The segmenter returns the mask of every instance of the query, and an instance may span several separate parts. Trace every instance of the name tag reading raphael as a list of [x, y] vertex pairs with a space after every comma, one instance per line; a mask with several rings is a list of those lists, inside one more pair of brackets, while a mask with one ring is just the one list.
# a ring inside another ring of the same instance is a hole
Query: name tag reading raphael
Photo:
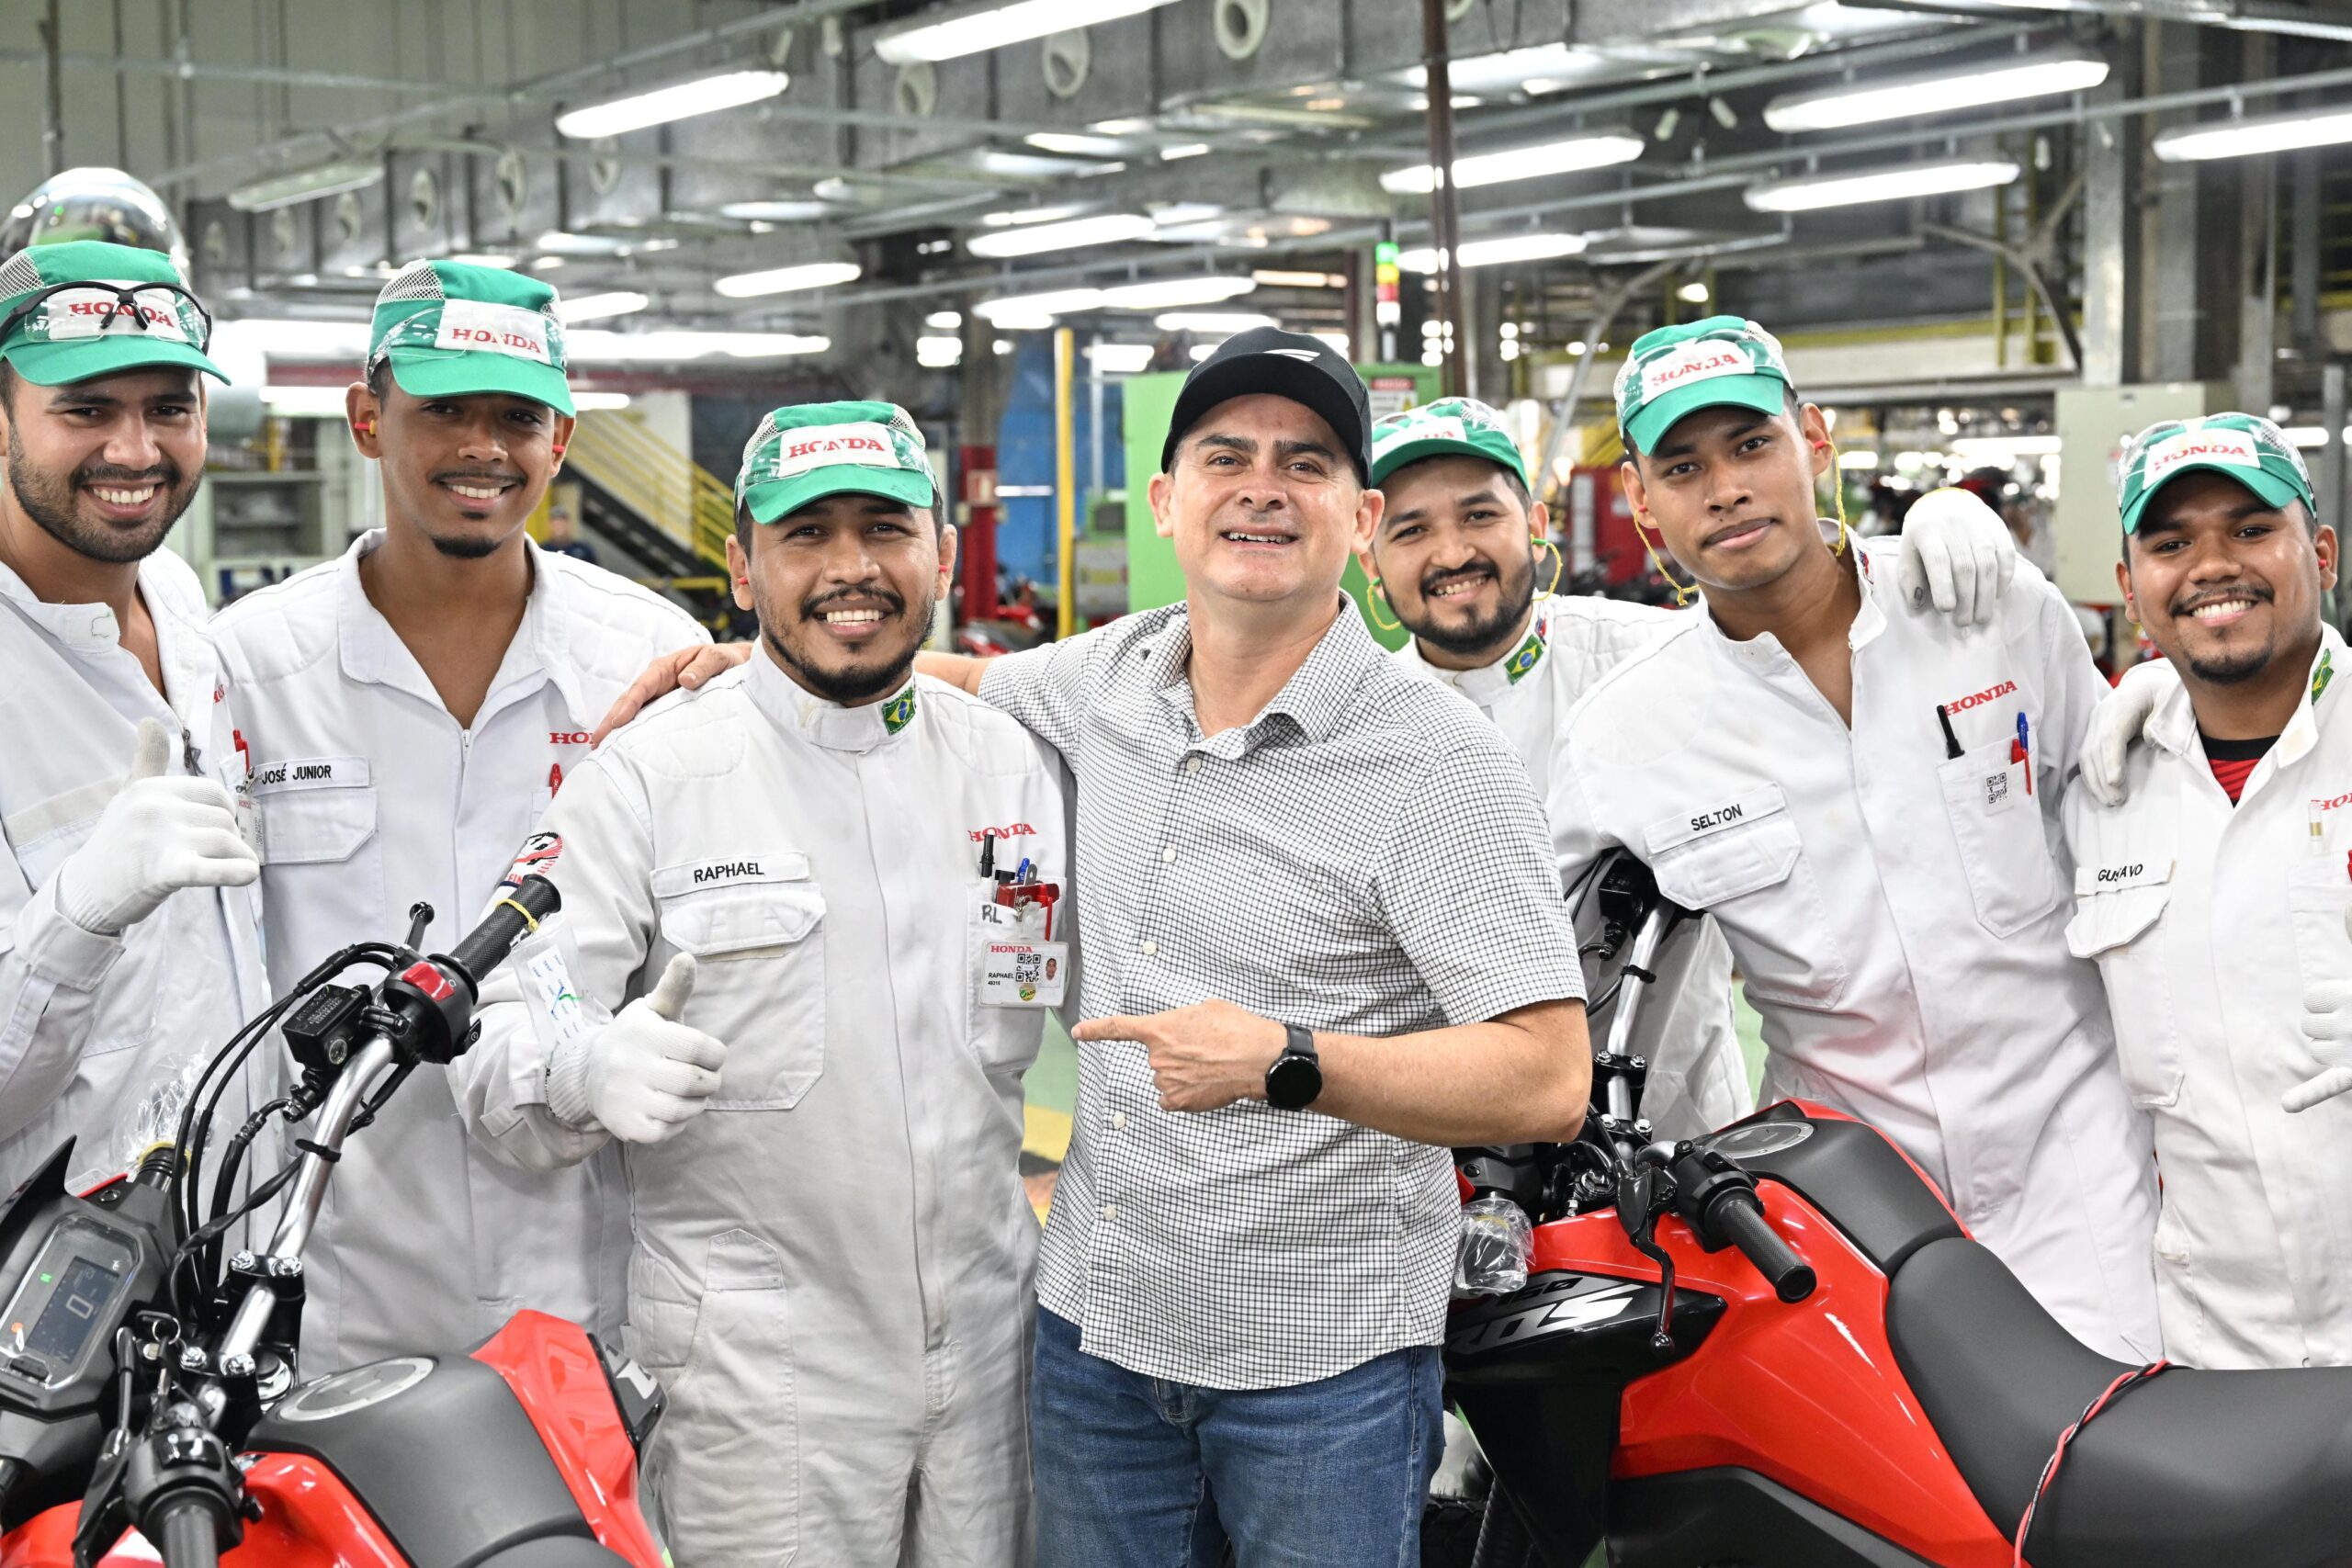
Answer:
[[1012, 906], [985, 902], [977, 906], [975, 919], [981, 966], [979, 999], [984, 1005], [1046, 1008], [1061, 1006], [1066, 993], [1069, 966], [1068, 942], [1044, 940], [1048, 922], [1046, 908], [1035, 903]]

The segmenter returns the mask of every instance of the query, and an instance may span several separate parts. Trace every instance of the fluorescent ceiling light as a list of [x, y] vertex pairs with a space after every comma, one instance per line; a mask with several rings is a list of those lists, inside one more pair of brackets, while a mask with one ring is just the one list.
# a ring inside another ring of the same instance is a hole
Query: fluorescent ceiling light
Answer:
[[612, 411], [629, 407], [633, 400], [630, 394], [614, 391], [594, 391], [574, 390], [571, 395], [575, 409], [581, 411]]
[[1184, 143], [1162, 146], [1158, 154], [1161, 161], [1177, 161], [1206, 154], [1214, 150], [1209, 143]]
[[1012, 257], [1108, 244], [1147, 237], [1156, 226], [1148, 216], [1132, 213], [1113, 213], [1054, 223], [1037, 224], [974, 237], [967, 241], [967, 249], [976, 255], [991, 258]]
[[1090, 344], [1085, 351], [1095, 368], [1103, 374], [1137, 374], [1148, 368], [1155, 354], [1155, 346], [1146, 344]]
[[1155, 223], [1164, 229], [1173, 226], [1201, 224], [1222, 216], [1227, 209], [1222, 204], [1194, 201], [1150, 204], [1150, 212]]
[[[2281, 431], [2290, 445], [2301, 449], [2312, 449], [2324, 446], [2328, 442], [2324, 426], [2290, 426]], [[2347, 445], [2352, 445], [2352, 427], [2347, 427], [2341, 434]]]
[[503, 270], [511, 270], [516, 266], [516, 258], [510, 254], [489, 253], [459, 253], [445, 258], [452, 262]]
[[346, 389], [342, 387], [316, 386], [265, 386], [260, 390], [261, 402], [271, 413], [283, 417], [344, 417], [346, 412]]
[[781, 95], [790, 81], [784, 72], [751, 70], [706, 76], [568, 111], [555, 119], [557, 133], [569, 138], [589, 140], [615, 137], [657, 125], [757, 102]]
[[821, 261], [720, 277], [712, 285], [717, 293], [730, 298], [746, 298], [819, 288], [853, 281], [862, 276], [862, 268], [858, 263], [843, 261]]
[[[1457, 187], [1467, 188], [1611, 166], [1638, 159], [1646, 145], [1641, 136], [1623, 130], [1588, 133], [1526, 147], [1455, 158], [1453, 168]], [[1417, 165], [1383, 174], [1380, 182], [1384, 189], [1399, 194], [1429, 194], [1436, 186], [1436, 171], [1431, 165]]]
[[1813, 175], [1756, 185], [1743, 193], [1746, 205], [1754, 211], [1796, 212], [1902, 198], [1955, 193], [2007, 185], [2019, 177], [2020, 166], [2013, 161], [1997, 159], [1970, 160], [1934, 161], [1835, 175]]
[[2024, 456], [2051, 456], [2061, 452], [2061, 438], [2054, 434], [2018, 434], [1980, 437], [1956, 437], [1946, 442], [1952, 457], [1966, 459], [2009, 458]]
[[1254, 291], [1257, 286], [1253, 279], [1204, 276], [1166, 279], [1109, 288], [1102, 290], [1101, 302], [1104, 308], [1140, 310], [1158, 310], [1219, 303]]
[[2352, 141], [2352, 107], [2334, 107], [2278, 115], [2226, 120], [2175, 129], [2157, 135], [2150, 144], [2158, 160], [2174, 163], [2235, 157]]
[[735, 220], [783, 222], [821, 219], [833, 209], [828, 203], [811, 199], [801, 200], [780, 199], [776, 200], [747, 200], [723, 204], [718, 209], [720, 217]]
[[[1568, 256], [1581, 253], [1589, 242], [1582, 234], [1538, 233], [1512, 235], [1465, 243], [1460, 248], [1460, 263], [1464, 268]], [[1439, 265], [1438, 253], [1430, 248], [1405, 252], [1398, 259], [1402, 270], [1424, 274], [1437, 272]]]
[[984, 215], [979, 221], [985, 228], [1019, 227], [1055, 221], [1076, 216], [1085, 209], [1081, 205], [1071, 204], [1002, 210]]
[[604, 361], [660, 361], [690, 360], [711, 355], [725, 355], [737, 357], [765, 357], [820, 354], [830, 349], [830, 340], [822, 336], [783, 333], [713, 332], [673, 329], [631, 333], [590, 328], [567, 334], [567, 353], [571, 359]]
[[1060, 132], [1041, 132], [1028, 135], [1023, 139], [1027, 145], [1049, 152], [1092, 157], [1115, 158], [1123, 156], [1130, 150], [1127, 143], [1113, 138]]
[[931, 312], [925, 319], [924, 326], [937, 330], [955, 331], [962, 327], [963, 318], [959, 312], [951, 310]]
[[537, 271], [555, 270], [565, 265], [565, 258], [559, 255], [545, 255], [536, 258], [531, 264], [531, 269]]
[[1873, 470], [1880, 466], [1880, 454], [1874, 450], [1847, 449], [1838, 452], [1838, 467], [1843, 470]]
[[616, 254], [628, 248], [628, 242], [608, 236], [579, 234], [561, 231], [549, 231], [539, 235], [534, 244], [537, 250], [561, 254], [584, 255], [605, 255]]
[[884, 29], [874, 39], [875, 54], [892, 65], [946, 61], [1148, 11], [1171, 0], [1012, 0], [1010, 4], [992, 2], [944, 7]]
[[1343, 274], [1270, 269], [1257, 269], [1250, 276], [1259, 284], [1270, 287], [1313, 288], [1345, 288], [1347, 280]]
[[1978, 68], [1947, 67], [1935, 71], [1841, 83], [1838, 86], [1774, 97], [1763, 109], [1763, 119], [1772, 130], [1787, 133], [1838, 129], [1889, 120], [1937, 115], [2042, 96], [2087, 90], [2104, 83], [2110, 70], [2105, 58], [2087, 51], [2064, 51], [2031, 56], [2017, 56], [1986, 62]]
[[607, 291], [559, 299], [556, 308], [558, 318], [566, 323], [605, 319], [642, 310], [650, 304], [650, 298], [642, 293], [631, 291]]
[[941, 368], [951, 367], [960, 363], [962, 353], [961, 339], [950, 336], [923, 336], [918, 338], [916, 345], [919, 366], [927, 368]]
[[1206, 360], [1216, 350], [1218, 345], [1211, 344], [1201, 344], [1193, 346], [1190, 352], [1190, 356], [1195, 363]]
[[227, 351], [280, 358], [342, 359], [356, 362], [365, 356], [369, 346], [369, 328], [367, 322], [290, 319], [244, 319], [220, 322], [216, 334]]
[[1337, 352], [1344, 355], [1351, 352], [1351, 344], [1348, 334], [1340, 333], [1318, 332], [1309, 334], [1319, 339], [1330, 346]]
[[1174, 333], [1182, 332], [1223, 337], [1255, 328], [1278, 325], [1272, 316], [1248, 312], [1173, 311], [1155, 317], [1155, 327], [1161, 331]]
[[1091, 288], [1074, 288], [982, 300], [972, 307], [976, 314], [996, 325], [1013, 330], [1036, 330], [1031, 323], [1048, 323], [1053, 317], [1097, 308], [1101, 304], [1102, 291]]
[[298, 203], [375, 186], [384, 177], [381, 162], [351, 160], [338, 162], [257, 179], [229, 191], [226, 199], [234, 209], [249, 212], [268, 211]]

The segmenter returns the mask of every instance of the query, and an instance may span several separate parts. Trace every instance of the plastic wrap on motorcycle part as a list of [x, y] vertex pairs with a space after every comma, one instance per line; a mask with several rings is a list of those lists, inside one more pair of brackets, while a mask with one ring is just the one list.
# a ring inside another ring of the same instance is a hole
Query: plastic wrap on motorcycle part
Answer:
[[1650, 1348], [1660, 1298], [1657, 1286], [1632, 1280], [1553, 1271], [1535, 1276], [1526, 1289], [1509, 1297], [1457, 1306], [1450, 1318], [1445, 1351], [1448, 1394], [1466, 1419], [1503, 1488], [1514, 1495], [1545, 1560], [1558, 1568], [1579, 1568], [1606, 1523], [1604, 1491], [1618, 1435], [1623, 1393], [1628, 1383], [1696, 1350], [1725, 1312], [1723, 1299], [1700, 1292], [1679, 1292], [1674, 1325], [1675, 1355], [1662, 1359]]
[[1932, 1564], [1752, 1471], [1724, 1467], [1618, 1481], [1610, 1490], [1610, 1537], [1611, 1568], [1687, 1568], [1693, 1563], [1737, 1562], [1751, 1568], [1935, 1568]]
[[1509, 1295], [1525, 1287], [1532, 1245], [1532, 1225], [1524, 1209], [1507, 1196], [1492, 1195], [1475, 1200], [1464, 1206], [1453, 1291], [1455, 1300]]
[[174, 1144], [178, 1137], [180, 1121], [211, 1054], [198, 1052], [171, 1056], [160, 1066], [142, 1095], [119, 1125], [102, 1162], [101, 1179], [132, 1171], [148, 1150], [159, 1144]]
[[1891, 1278], [1907, 1258], [1928, 1242], [1965, 1235], [1941, 1196], [1890, 1141], [1869, 1124], [1835, 1116], [1814, 1116], [1792, 1102], [1781, 1102], [1697, 1141], [1729, 1156], [1759, 1179], [1770, 1178], [1795, 1190], [1839, 1229], [1875, 1268]]
[[310, 1455], [327, 1465], [360, 1498], [405, 1558], [416, 1564], [470, 1564], [527, 1540], [558, 1535], [593, 1540], [590, 1527], [521, 1404], [497, 1371], [468, 1357], [404, 1357], [355, 1368], [298, 1387], [254, 1427], [244, 1445], [251, 1450]]

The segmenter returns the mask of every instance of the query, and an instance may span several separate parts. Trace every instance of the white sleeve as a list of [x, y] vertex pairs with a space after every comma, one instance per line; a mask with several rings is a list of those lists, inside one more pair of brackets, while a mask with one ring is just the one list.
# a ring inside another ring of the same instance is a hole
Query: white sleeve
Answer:
[[17, 862], [0, 846], [0, 1139], [15, 1134], [48, 1109], [74, 1079], [96, 1014], [98, 987], [123, 953], [122, 937], [90, 933], [63, 916], [56, 903], [56, 875], [36, 889], [28, 885]]
[[481, 1033], [472, 1048], [448, 1066], [452, 1092], [469, 1133], [515, 1166], [549, 1170], [585, 1159], [610, 1136], [585, 1113], [582, 1086], [588, 1052], [615, 1012], [643, 987], [642, 970], [655, 927], [650, 823], [634, 780], [599, 753], [568, 779], [538, 827], [562, 837], [562, 850], [550, 876], [562, 897], [562, 908], [484, 982], [477, 1011]]
[[1575, 888], [1618, 843], [1599, 825], [1578, 777], [1573, 737], [1574, 714], [1555, 740], [1549, 773], [1548, 798], [1544, 804], [1553, 840], [1554, 853], [1563, 895]]

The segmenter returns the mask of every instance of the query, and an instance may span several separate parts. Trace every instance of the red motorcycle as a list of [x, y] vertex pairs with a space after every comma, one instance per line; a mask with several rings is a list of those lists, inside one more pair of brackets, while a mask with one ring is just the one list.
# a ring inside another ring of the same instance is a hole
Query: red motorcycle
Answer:
[[1692, 1143], [1650, 1145], [1637, 1111], [1644, 1064], [1623, 1049], [1657, 949], [1688, 913], [1667, 904], [1630, 860], [1604, 873], [1605, 957], [1624, 960], [1607, 1043], [1595, 1060], [1602, 1103], [1576, 1144], [1462, 1151], [1464, 1189], [1514, 1198], [1536, 1222], [1527, 1285], [1510, 1296], [1457, 1304], [1446, 1347], [1449, 1394], [1476, 1437], [1497, 1481], [1474, 1562], [1481, 1568], [1579, 1568], [1599, 1545], [1623, 1568], [2338, 1568], [2352, 1564], [2352, 1370], [2210, 1371], [2111, 1362], [2074, 1340], [1964, 1228], [1918, 1168], [1872, 1128], [1822, 1107], [1788, 1101]]
[[[663, 1406], [654, 1380], [570, 1323], [526, 1311], [469, 1356], [400, 1356], [293, 1387], [302, 1292], [301, 1255], [342, 1147], [419, 1064], [445, 1064], [469, 1043], [477, 982], [560, 900], [542, 872], [560, 844], [535, 840], [482, 923], [448, 956], [413, 951], [433, 914], [420, 905], [404, 944], [362, 943], [335, 954], [214, 1056], [173, 1142], [150, 1153], [133, 1174], [81, 1197], [64, 1190], [71, 1144], [9, 1199], [0, 1227], [0, 1568], [208, 1568], [225, 1560], [231, 1568], [667, 1568], [667, 1552], [637, 1504], [638, 1452]], [[246, 1122], [227, 1143], [208, 1211], [200, 1201], [205, 1130], [221, 1089], [276, 1028], [303, 1069], [299, 1086]], [[274, 1117], [296, 1122], [316, 1111], [319, 1122], [298, 1158], [236, 1201], [246, 1150]], [[266, 1249], [221, 1252], [238, 1225], [283, 1190], [288, 1198]], [[368, 962], [386, 972], [371, 987], [331, 984], [346, 967]]]

